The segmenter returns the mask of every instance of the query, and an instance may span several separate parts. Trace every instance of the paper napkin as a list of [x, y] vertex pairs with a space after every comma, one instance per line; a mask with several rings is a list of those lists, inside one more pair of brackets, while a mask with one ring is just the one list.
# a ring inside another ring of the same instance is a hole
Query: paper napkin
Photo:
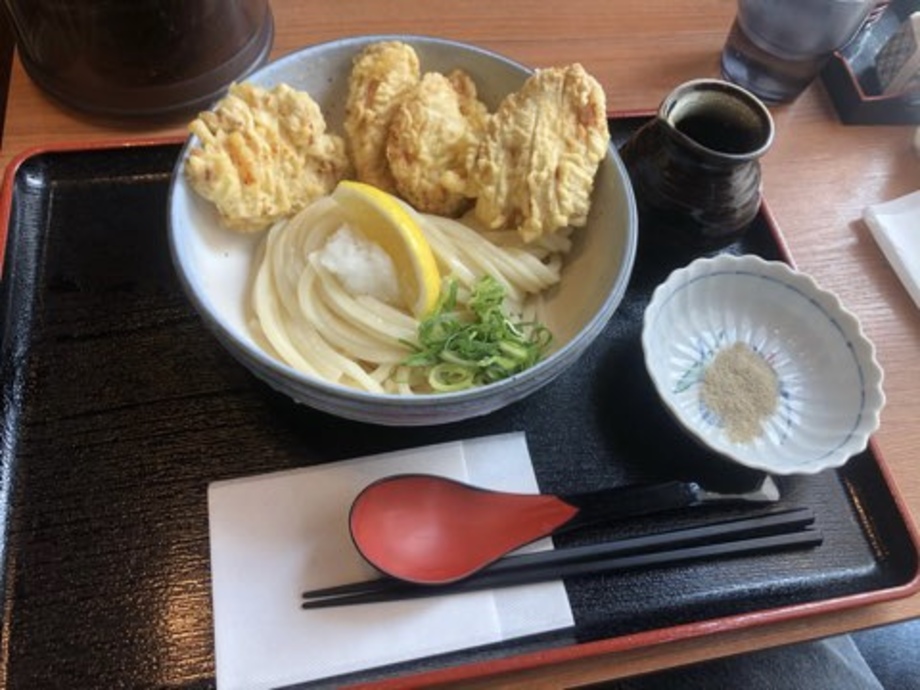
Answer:
[[864, 219], [878, 244], [899, 278], [906, 288], [917, 306], [920, 307], [920, 190], [893, 200], [867, 207], [864, 213]]
[[401, 602], [305, 611], [298, 608], [302, 590], [366, 579], [375, 575], [353, 546], [347, 528], [347, 515], [352, 500], [368, 483], [388, 475], [406, 472], [439, 474], [493, 489], [523, 492], [539, 491], [523, 434], [515, 433], [426, 447], [271, 474], [212, 483], [208, 490], [217, 688], [221, 690], [257, 690], [332, 677], [350, 672], [573, 626], [572, 614], [563, 585], [557, 582]]

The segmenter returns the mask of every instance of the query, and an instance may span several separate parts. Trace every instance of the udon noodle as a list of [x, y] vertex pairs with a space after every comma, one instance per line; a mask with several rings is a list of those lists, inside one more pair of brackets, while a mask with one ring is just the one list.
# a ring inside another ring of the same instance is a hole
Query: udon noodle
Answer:
[[[295, 370], [330, 381], [368, 391], [406, 394], [430, 392], [423, 379], [408, 372], [403, 362], [414, 351], [409, 343], [416, 341], [419, 322], [414, 316], [373, 296], [348, 292], [336, 274], [319, 261], [319, 253], [331, 235], [348, 222], [338, 202], [324, 196], [290, 219], [276, 224], [268, 232], [256, 258], [251, 295], [253, 330], [264, 346]], [[516, 232], [480, 232], [457, 220], [432, 215], [414, 214], [431, 247], [442, 275], [454, 278], [458, 284], [458, 302], [463, 303], [477, 279], [489, 274], [506, 289], [508, 311], [528, 320], [537, 317], [541, 293], [559, 281], [562, 258], [571, 245], [567, 231], [558, 233], [533, 244], [523, 244]]]

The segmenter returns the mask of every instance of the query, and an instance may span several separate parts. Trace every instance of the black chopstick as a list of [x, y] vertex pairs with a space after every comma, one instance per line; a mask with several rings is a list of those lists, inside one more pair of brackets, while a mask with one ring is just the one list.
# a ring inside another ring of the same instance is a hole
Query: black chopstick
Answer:
[[820, 532], [813, 530], [801, 531], [815, 520], [811, 509], [799, 508], [709, 524], [699, 527], [675, 530], [599, 544], [506, 557], [478, 574], [459, 582], [443, 585], [419, 585], [388, 577], [303, 592], [305, 609], [416, 598], [532, 583], [563, 578], [674, 564], [703, 559], [820, 545], [822, 538]]
[[304, 610], [349, 605], [395, 601], [468, 592], [549, 581], [563, 578], [619, 572], [632, 569], [677, 564], [726, 556], [768, 552], [785, 549], [819, 546], [824, 539], [818, 530], [810, 530], [686, 548], [544, 567], [537, 566], [519, 571], [500, 573], [487, 573], [447, 585], [435, 586], [418, 585], [391, 579], [372, 581], [376, 586], [358, 592], [305, 600], [301, 606]]
[[[640, 553], [662, 548], [673, 548], [697, 545], [717, 541], [725, 541], [764, 535], [806, 527], [814, 522], [815, 518], [812, 510], [806, 507], [761, 512], [756, 515], [717, 521], [694, 527], [671, 530], [640, 536], [623, 538], [613, 541], [548, 551], [541, 551], [507, 556], [489, 566], [479, 574], [510, 571], [539, 565], [544, 566]], [[302, 593], [307, 598], [361, 592], [382, 582], [391, 581], [395, 584], [404, 582], [398, 579], [383, 577], [369, 582], [359, 582], [312, 590]], [[417, 585], [439, 587], [445, 585]]]

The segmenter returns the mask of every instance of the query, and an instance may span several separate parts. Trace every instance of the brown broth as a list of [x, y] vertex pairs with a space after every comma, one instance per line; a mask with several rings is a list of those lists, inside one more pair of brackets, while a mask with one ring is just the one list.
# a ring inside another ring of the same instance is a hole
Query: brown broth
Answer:
[[674, 124], [676, 129], [697, 143], [711, 150], [731, 154], [743, 154], [756, 150], [762, 142], [762, 135], [759, 130], [746, 124], [737, 122], [716, 114], [704, 112], [687, 114]]

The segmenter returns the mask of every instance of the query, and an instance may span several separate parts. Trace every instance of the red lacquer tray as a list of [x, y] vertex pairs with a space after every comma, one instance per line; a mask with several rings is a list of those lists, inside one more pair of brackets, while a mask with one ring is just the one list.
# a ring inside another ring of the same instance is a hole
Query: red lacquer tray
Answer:
[[[493, 433], [525, 431], [542, 491], [564, 494], [623, 483], [680, 477], [722, 488], [749, 483], [757, 478], [706, 454], [678, 429], [655, 397], [642, 364], [639, 334], [642, 313], [651, 291], [674, 266], [651, 253], [640, 253], [628, 294], [606, 330], [575, 368], [525, 401], [481, 419], [439, 427], [402, 429], [376, 427], [338, 419], [292, 403], [252, 377], [216, 343], [185, 298], [170, 263], [165, 224], [166, 195], [179, 143], [151, 142], [48, 150], [24, 154], [8, 169], [1, 210], [7, 237], [2, 288], [0, 503], [3, 512], [4, 640], [0, 669], [6, 688], [214, 687], [206, 487], [213, 481]], [[559, 633], [365, 672], [328, 681], [333, 686], [369, 683], [384, 687], [468, 678], [797, 617], [908, 595], [918, 589], [918, 541], [874, 445], [837, 471], [780, 480], [783, 507], [811, 506], [827, 541], [813, 551], [772, 554], [566, 581], [577, 626]], [[782, 242], [765, 208], [744, 240], [726, 250], [784, 259]], [[678, 513], [629, 521], [582, 538], [597, 538], [679, 526], [698, 518]], [[622, 116], [610, 121], [614, 139], [622, 142], [645, 118]]]

